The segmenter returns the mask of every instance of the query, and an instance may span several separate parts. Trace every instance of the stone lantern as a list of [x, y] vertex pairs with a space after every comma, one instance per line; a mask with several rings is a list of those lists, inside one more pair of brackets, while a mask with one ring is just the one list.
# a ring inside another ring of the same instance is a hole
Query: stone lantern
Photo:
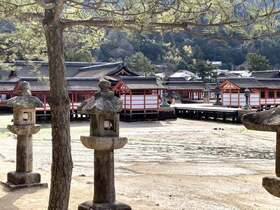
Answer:
[[220, 90], [219, 84], [217, 81], [215, 91], [216, 99], [216, 103], [215, 101], [214, 105], [218, 105], [218, 106], [222, 105], [221, 101], [220, 100], [221, 91]]
[[122, 148], [127, 142], [127, 138], [119, 138], [119, 113], [122, 109], [122, 102], [118, 97], [114, 96], [113, 92], [109, 90], [111, 86], [110, 82], [104, 80], [99, 83], [100, 91], [93, 97], [81, 104], [79, 108], [80, 112], [86, 114], [90, 114], [90, 136], [81, 136], [81, 141], [84, 146], [90, 149], [94, 149], [94, 195], [93, 200], [80, 204], [77, 210], [132, 210], [129, 206], [125, 204], [116, 202], [114, 176], [114, 150]]
[[250, 105], [249, 101], [251, 92], [250, 91], [247, 87], [244, 91], [245, 100], [245, 104], [244, 108], [245, 110], [249, 110], [250, 109]]
[[263, 187], [271, 194], [275, 196], [280, 197], [280, 108], [274, 108], [269, 110], [260, 112], [255, 112], [249, 113], [243, 116], [242, 121], [246, 128], [253, 130], [264, 131], [276, 132], [276, 144], [275, 165], [275, 172], [276, 176], [274, 177], [264, 177], [262, 183]]
[[35, 108], [43, 106], [42, 102], [38, 98], [31, 95], [30, 84], [24, 81], [19, 83], [18, 90], [18, 95], [12, 98], [7, 101], [7, 106], [12, 107], [13, 109], [13, 125], [8, 125], [8, 130], [13, 133], [17, 135], [16, 167], [16, 171], [10, 172], [7, 175], [7, 182], [4, 184], [11, 189], [17, 189], [26, 187], [43, 186], [47, 186], [47, 184], [42, 184], [40, 174], [32, 172], [33, 170], [33, 163], [32, 140], [32, 135], [40, 131], [40, 126], [35, 124], [36, 122], [36, 112]]
[[203, 91], [203, 103], [209, 103], [210, 101], [210, 88], [209, 87], [205, 87]]

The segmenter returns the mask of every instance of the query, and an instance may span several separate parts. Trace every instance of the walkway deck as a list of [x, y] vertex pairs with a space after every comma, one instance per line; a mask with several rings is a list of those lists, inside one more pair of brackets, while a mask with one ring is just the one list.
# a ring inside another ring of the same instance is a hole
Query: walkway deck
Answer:
[[211, 104], [175, 104], [171, 106], [175, 109], [175, 110], [177, 117], [188, 118], [193, 119], [197, 119], [201, 120], [202, 119], [209, 120], [209, 119], [226, 121], [239, 122], [240, 122], [241, 116], [244, 112], [245, 111], [239, 108], [231, 108], [219, 106], [215, 106]]

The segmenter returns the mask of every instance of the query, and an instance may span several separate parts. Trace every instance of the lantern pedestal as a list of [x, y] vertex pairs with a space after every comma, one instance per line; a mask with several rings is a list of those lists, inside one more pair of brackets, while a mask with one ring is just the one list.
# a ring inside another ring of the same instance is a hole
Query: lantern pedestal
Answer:
[[24, 188], [37, 187], [48, 187], [48, 184], [46, 183], [41, 183], [41, 176], [39, 173], [29, 172], [31, 173], [21, 172], [12, 171], [14, 172], [9, 172], [7, 175], [7, 182], [3, 183], [2, 181], [2, 184], [10, 190], [15, 190]]
[[131, 210], [131, 207], [125, 204], [121, 203], [93, 203], [93, 201], [88, 201], [79, 205], [78, 210]]

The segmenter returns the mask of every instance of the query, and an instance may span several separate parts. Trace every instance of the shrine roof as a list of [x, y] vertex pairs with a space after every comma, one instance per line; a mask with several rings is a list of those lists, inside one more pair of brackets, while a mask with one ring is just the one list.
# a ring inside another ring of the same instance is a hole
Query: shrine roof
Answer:
[[152, 76], [147, 77], [141, 76], [124, 76], [120, 78], [123, 83], [130, 89], [134, 90], [138, 89], [139, 90], [143, 89], [147, 90], [148, 89], [164, 89], [164, 87], [160, 84], [158, 82], [156, 77]]
[[262, 84], [263, 84], [264, 87], [271, 89], [280, 89], [280, 78], [261, 78], [257, 80]]
[[80, 68], [78, 73], [74, 76], [77, 77], [95, 77], [101, 79], [99, 78], [114, 77], [112, 78], [117, 77], [124, 75], [129, 76], [137, 76], [139, 75], [132, 71], [129, 68], [121, 62], [118, 62], [114, 63], [103, 63], [96, 65]]
[[252, 77], [259, 78], [280, 78], [280, 70], [267, 70], [265, 71], [253, 71], [251, 74]]
[[14, 89], [17, 82], [18, 81], [1, 81], [0, 79], [0, 92], [7, 92], [5, 91], [10, 92], [12, 92]]
[[[6, 63], [8, 67], [12, 67], [14, 68], [16, 77], [45, 77], [49, 75], [48, 64], [47, 62], [41, 61], [28, 61], [18, 60], [12, 63]], [[83, 67], [90, 66], [94, 64], [100, 64], [100, 61], [99, 63], [85, 62], [70, 62], [66, 61], [65, 63], [66, 71], [66, 76], [71, 77], [78, 73], [79, 69]], [[11, 71], [7, 70], [3, 69], [5, 70], [0, 71], [0, 75], [5, 79], [9, 79], [8, 78], [11, 73]]]
[[165, 81], [164, 84], [165, 87], [170, 90], [183, 90], [187, 89], [194, 90], [204, 90], [205, 86], [205, 83], [202, 81]]
[[100, 89], [98, 87], [99, 79], [95, 78], [91, 78], [77, 77], [73, 77], [71, 78], [67, 78], [67, 82], [68, 90], [73, 91], [96, 91]]
[[263, 83], [259, 81], [256, 78], [250, 77], [246, 78], [228, 78], [223, 82], [229, 81], [234, 84], [240, 88], [263, 88], [265, 87]]

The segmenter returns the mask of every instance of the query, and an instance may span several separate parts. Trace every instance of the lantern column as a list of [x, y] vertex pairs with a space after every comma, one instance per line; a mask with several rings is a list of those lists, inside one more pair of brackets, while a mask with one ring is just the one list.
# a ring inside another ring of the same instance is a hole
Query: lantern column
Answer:
[[11, 190], [20, 189], [20, 188], [40, 186], [47, 187], [47, 184], [41, 183], [41, 174], [33, 172], [33, 162], [32, 139], [32, 135], [37, 133], [40, 129], [40, 125], [36, 125], [36, 107], [42, 107], [43, 103], [36, 97], [32, 96], [29, 83], [24, 81], [19, 83], [18, 90], [18, 96], [12, 98], [7, 101], [7, 105], [10, 107], [13, 107], [13, 125], [8, 125], [7, 127], [9, 131], [17, 135], [16, 165], [16, 171], [9, 172], [7, 175], [7, 182], [3, 184]]
[[96, 95], [85, 102], [79, 107], [80, 112], [90, 115], [90, 136], [81, 136], [81, 141], [84, 146], [90, 149], [94, 149], [94, 193], [93, 200], [85, 202], [79, 205], [78, 210], [131, 210], [131, 207], [125, 204], [116, 202], [114, 176], [114, 150], [124, 147], [127, 142], [127, 138], [123, 138], [119, 137], [119, 113], [122, 109], [122, 101], [117, 97], [115, 97], [113, 92], [109, 90], [111, 86], [110, 82], [104, 80], [99, 83], [100, 90]]

